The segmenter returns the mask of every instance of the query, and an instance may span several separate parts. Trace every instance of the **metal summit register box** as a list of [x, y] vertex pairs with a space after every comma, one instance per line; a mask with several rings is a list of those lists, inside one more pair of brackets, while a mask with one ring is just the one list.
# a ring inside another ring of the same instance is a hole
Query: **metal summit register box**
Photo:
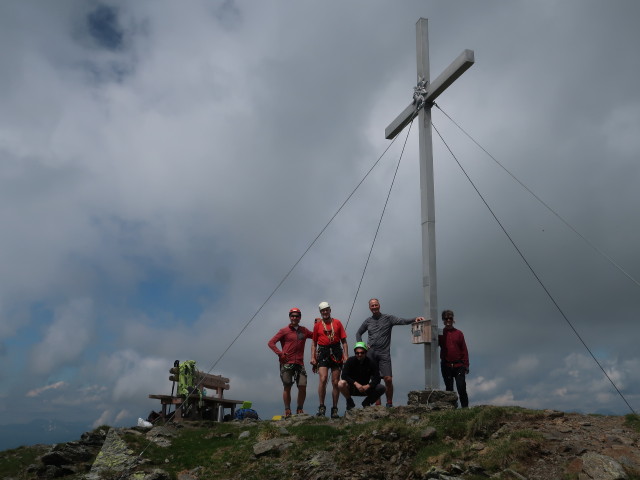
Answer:
[[417, 344], [427, 343], [431, 343], [431, 320], [427, 319], [427, 320], [411, 323], [412, 339], [412, 343]]

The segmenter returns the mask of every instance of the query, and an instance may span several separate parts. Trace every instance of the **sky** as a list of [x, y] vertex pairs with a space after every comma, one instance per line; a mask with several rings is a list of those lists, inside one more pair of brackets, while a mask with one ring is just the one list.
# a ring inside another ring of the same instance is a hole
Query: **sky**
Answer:
[[[42, 2], [18, 0], [0, 3], [0, 237], [0, 426], [42, 419], [86, 422], [87, 429], [100, 425], [130, 425], [161, 406], [147, 395], [170, 393], [169, 369], [175, 360], [195, 360], [201, 370], [231, 378], [229, 398], [251, 401], [263, 419], [283, 412], [277, 357], [266, 343], [287, 321], [290, 307], [302, 309], [302, 324], [311, 327], [321, 301], [332, 303], [333, 315], [347, 325], [349, 345], [368, 313], [367, 299], [378, 297], [383, 312], [405, 317], [423, 315], [417, 125], [403, 132], [300, 262], [296, 263], [389, 145], [383, 130], [411, 101], [416, 80], [415, 23], [428, 17], [432, 80], [466, 48], [475, 51], [475, 64], [438, 98], [432, 121], [449, 147], [433, 132], [435, 187], [438, 309], [453, 309], [470, 351], [469, 393], [471, 405], [515, 405], [539, 409], [625, 414], [640, 409], [639, 290], [640, 116], [638, 3], [631, 0], [605, 1], [295, 1], [76, 1]], [[412, 344], [409, 326], [393, 330], [392, 353], [396, 405], [406, 404], [408, 391], [424, 388], [423, 346]], [[465, 135], [443, 112], [552, 209], [546, 208]], [[317, 376], [310, 373], [306, 411], [317, 409]], [[399, 167], [364, 277], [363, 271], [399, 159]], [[536, 279], [495, 220], [493, 211], [540, 281]], [[459, 160], [484, 202], [455, 161]]]

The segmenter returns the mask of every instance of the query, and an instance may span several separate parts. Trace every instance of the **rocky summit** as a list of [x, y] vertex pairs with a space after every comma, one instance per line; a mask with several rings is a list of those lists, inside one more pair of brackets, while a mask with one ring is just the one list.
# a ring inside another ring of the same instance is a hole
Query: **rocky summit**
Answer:
[[379, 407], [358, 408], [342, 413], [339, 420], [302, 414], [279, 420], [249, 420], [226, 422], [188, 422], [143, 428], [101, 428], [83, 435], [80, 441], [46, 447], [24, 447], [0, 453], [0, 478], [17, 480], [58, 478], [67, 479], [195, 480], [212, 479], [296, 479], [305, 480], [338, 479], [352, 480], [371, 479], [563, 479], [588, 480], [640, 479], [640, 419], [637, 415], [617, 416], [588, 415], [547, 410], [542, 411], [511, 407], [478, 406], [467, 409], [456, 409], [443, 400], [426, 405], [410, 397], [410, 405], [391, 408]]

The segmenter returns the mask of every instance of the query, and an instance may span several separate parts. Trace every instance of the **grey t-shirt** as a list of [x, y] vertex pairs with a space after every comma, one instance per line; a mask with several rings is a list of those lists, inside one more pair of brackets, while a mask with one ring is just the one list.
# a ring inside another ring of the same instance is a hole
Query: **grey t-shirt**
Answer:
[[368, 344], [377, 354], [388, 355], [390, 351], [391, 335], [393, 326], [398, 325], [405, 325], [413, 323], [416, 317], [407, 319], [385, 314], [381, 314], [379, 318], [368, 317], [362, 324], [356, 333], [356, 341], [362, 341], [362, 334], [368, 331]]

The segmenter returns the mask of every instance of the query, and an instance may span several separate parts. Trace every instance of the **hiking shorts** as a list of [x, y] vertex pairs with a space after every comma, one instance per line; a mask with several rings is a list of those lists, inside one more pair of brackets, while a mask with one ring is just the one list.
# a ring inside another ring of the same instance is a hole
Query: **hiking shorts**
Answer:
[[318, 367], [326, 367], [332, 369], [337, 369], [342, 367], [342, 361], [343, 351], [340, 343], [336, 343], [328, 346], [318, 345], [317, 348], [316, 358]]
[[383, 353], [369, 349], [367, 353], [367, 357], [377, 360], [380, 374], [381, 377], [392, 376], [392, 371], [391, 358], [388, 352]]
[[295, 364], [280, 364], [280, 376], [284, 387], [292, 386], [294, 382], [299, 387], [306, 387], [307, 383], [307, 374], [303, 365]]

